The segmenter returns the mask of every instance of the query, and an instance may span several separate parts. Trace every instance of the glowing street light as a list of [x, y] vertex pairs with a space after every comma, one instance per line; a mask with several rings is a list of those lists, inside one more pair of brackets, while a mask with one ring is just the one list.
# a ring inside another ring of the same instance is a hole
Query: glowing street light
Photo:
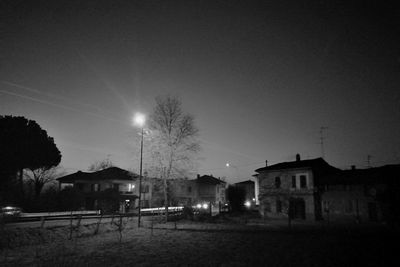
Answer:
[[146, 119], [144, 114], [140, 113], [136, 113], [133, 119], [134, 124], [139, 127], [141, 128], [141, 141], [140, 160], [140, 167], [139, 186], [139, 194], [138, 213], [138, 227], [140, 227], [141, 215], [141, 208], [142, 180], [142, 167], [143, 147], [143, 134], [144, 136], [143, 128], [145, 124]]
[[135, 125], [142, 128], [142, 130], [145, 123], [146, 119], [144, 114], [140, 113], [136, 113], [133, 119], [134, 125]]

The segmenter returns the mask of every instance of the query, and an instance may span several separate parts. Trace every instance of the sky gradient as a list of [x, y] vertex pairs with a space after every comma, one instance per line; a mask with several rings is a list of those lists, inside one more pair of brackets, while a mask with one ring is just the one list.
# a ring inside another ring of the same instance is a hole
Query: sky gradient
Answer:
[[[325, 159], [334, 167], [345, 168], [355, 165], [360, 168], [366, 167], [369, 154], [372, 167], [400, 162], [400, 10], [391, 6], [366, 1], [361, 5], [341, 4], [319, 1], [293, 5], [288, 3], [273, 4], [267, 1], [70, 1], [63, 3], [59, 1], [5, 1], [2, 18], [3, 30], [1, 43], [0, 82], [0, 115], [19, 115], [35, 120], [53, 137], [63, 156], [61, 164], [67, 171], [86, 170], [92, 162], [109, 157], [118, 167], [138, 169], [137, 154], [135, 143], [138, 130], [130, 122], [135, 111], [151, 112], [155, 96], [169, 93], [180, 97], [185, 110], [195, 116], [202, 145], [195, 173], [226, 176], [229, 183], [250, 179], [255, 169], [264, 166], [266, 159], [270, 164], [293, 160], [297, 152], [304, 158], [321, 157], [320, 127], [328, 127], [324, 132]], [[230, 161], [231, 167], [226, 169], [225, 163]]]

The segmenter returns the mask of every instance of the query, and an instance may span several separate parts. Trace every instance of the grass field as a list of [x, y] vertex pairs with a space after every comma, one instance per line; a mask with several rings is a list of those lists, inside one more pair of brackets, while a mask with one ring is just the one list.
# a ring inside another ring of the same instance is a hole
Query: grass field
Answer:
[[327, 228], [296, 226], [291, 229], [282, 226], [274, 227], [270, 224], [266, 226], [256, 226], [237, 224], [219, 224], [184, 222], [178, 222], [176, 231], [174, 223], [155, 225], [155, 229], [143, 228], [137, 229], [135, 221], [129, 221], [123, 231], [121, 243], [115, 226], [103, 224], [98, 235], [93, 235], [94, 226], [85, 226], [73, 235], [72, 240], [68, 240], [69, 232], [68, 228], [38, 229], [22, 229], [10, 234], [15, 238], [23, 238], [26, 244], [13, 240], [0, 251], [0, 266], [392, 266], [398, 265], [390, 260], [396, 259], [398, 251], [393, 245], [398, 239], [399, 235], [382, 228]]

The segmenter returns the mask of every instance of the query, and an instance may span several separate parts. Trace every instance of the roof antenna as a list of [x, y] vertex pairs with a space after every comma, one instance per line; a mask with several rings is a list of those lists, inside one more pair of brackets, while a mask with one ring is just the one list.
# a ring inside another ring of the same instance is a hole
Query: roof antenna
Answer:
[[325, 158], [324, 143], [324, 138], [325, 140], [324, 134], [324, 130], [326, 130], [329, 128], [327, 127], [321, 126], [320, 129], [319, 134], [320, 132], [320, 139], [321, 151], [321, 155], [324, 160]]

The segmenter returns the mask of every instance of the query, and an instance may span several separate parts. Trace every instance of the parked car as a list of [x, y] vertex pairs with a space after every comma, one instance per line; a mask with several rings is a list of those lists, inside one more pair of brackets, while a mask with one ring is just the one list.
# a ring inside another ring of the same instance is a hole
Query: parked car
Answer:
[[0, 210], [0, 216], [3, 217], [16, 217], [20, 216], [21, 212], [22, 212], [21, 208], [20, 208], [16, 206], [2, 206]]

